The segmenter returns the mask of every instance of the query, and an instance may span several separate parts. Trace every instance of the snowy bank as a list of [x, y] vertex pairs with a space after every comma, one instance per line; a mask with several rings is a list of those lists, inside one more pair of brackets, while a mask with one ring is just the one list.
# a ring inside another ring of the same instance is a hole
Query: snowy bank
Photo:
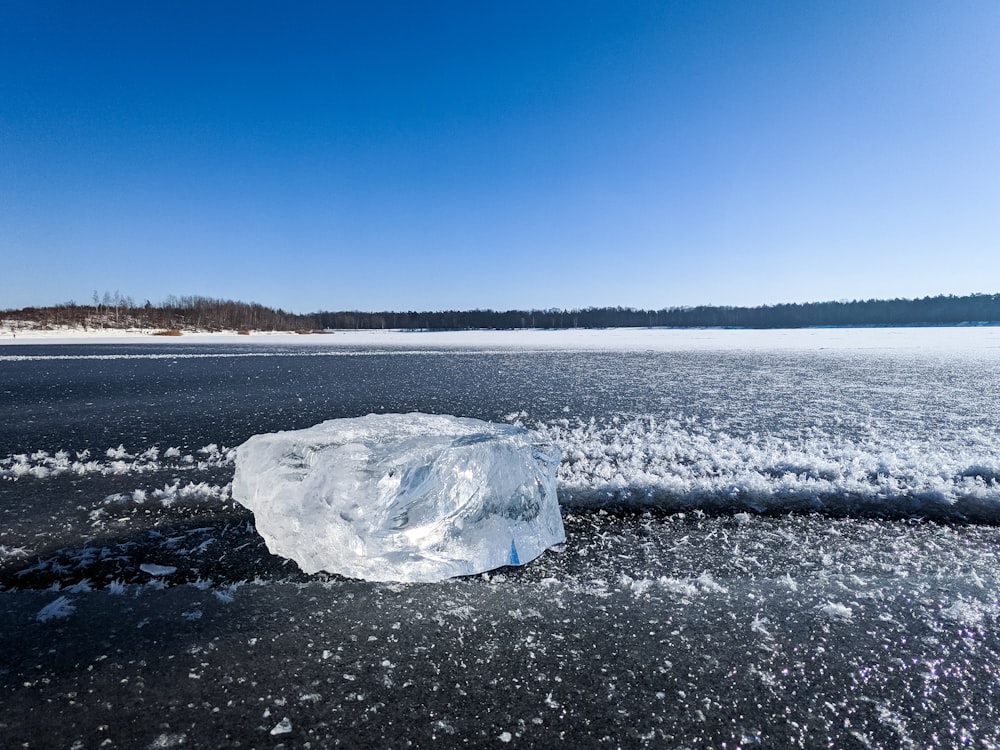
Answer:
[[286, 346], [350, 349], [423, 349], [631, 351], [831, 350], [991, 351], [1000, 353], [1000, 326], [954, 326], [944, 327], [766, 329], [681, 329], [659, 328], [486, 330], [460, 331], [352, 330], [305, 335], [288, 332], [254, 332], [247, 336], [234, 332], [186, 333], [181, 336], [159, 336], [149, 332], [69, 329], [12, 331], [0, 328], [0, 346], [42, 344], [155, 344], [163, 346], [201, 344], [270, 344]]

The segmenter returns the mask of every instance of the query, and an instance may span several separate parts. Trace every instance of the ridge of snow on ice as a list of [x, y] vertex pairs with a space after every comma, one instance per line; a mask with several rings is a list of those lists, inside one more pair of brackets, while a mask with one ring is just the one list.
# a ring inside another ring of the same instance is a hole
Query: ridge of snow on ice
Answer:
[[0, 478], [16, 480], [23, 478], [43, 479], [68, 474], [77, 476], [96, 475], [125, 475], [154, 473], [168, 469], [172, 471], [199, 470], [224, 467], [232, 463], [235, 458], [235, 451], [213, 443], [197, 449], [197, 456], [190, 454], [182, 455], [178, 447], [170, 447], [163, 451], [155, 445], [142, 451], [131, 453], [122, 444], [104, 451], [105, 460], [93, 457], [89, 449], [71, 451], [62, 449], [52, 452], [44, 450], [14, 454], [0, 459]]
[[693, 418], [661, 419], [637, 418], [600, 421], [563, 419], [535, 426], [540, 436], [562, 446], [563, 459], [557, 475], [565, 507], [637, 506], [674, 510], [750, 510], [761, 512], [821, 511], [838, 515], [847, 514], [925, 517], [988, 523], [1000, 523], [1000, 466], [992, 434], [967, 428], [961, 445], [948, 440], [882, 434], [877, 429], [855, 439], [811, 429], [796, 436], [735, 435]]
[[253, 436], [237, 449], [232, 497], [254, 512], [257, 528], [272, 553], [294, 560], [305, 573], [324, 571], [361, 579], [404, 582], [433, 581], [526, 563], [565, 539], [556, 493], [556, 472], [560, 457], [559, 449], [523, 427], [449, 416], [414, 414], [371, 414], [365, 417], [331, 420], [306, 429]]
[[[540, 441], [560, 445], [563, 459], [556, 475], [562, 506], [572, 508], [610, 506], [654, 507], [669, 510], [753, 511], [764, 512], [817, 511], [840, 515], [914, 516], [982, 523], [1000, 523], [1000, 465], [994, 432], [973, 424], [948, 432], [906, 434], [874, 424], [812, 428], [776, 435], [764, 433], [741, 434], [731, 426], [683, 415], [670, 418], [624, 415], [598, 420], [558, 419], [531, 424]], [[127, 450], [122, 445], [97, 452], [85, 450], [30, 450], [0, 459], [0, 480], [38, 482], [66, 476], [143, 477], [136, 485], [104, 497], [101, 506], [92, 511], [92, 520], [124, 505], [158, 504], [165, 507], [179, 503], [228, 499], [229, 485], [202, 481], [182, 483], [178, 473], [222, 470], [233, 465], [237, 451], [212, 443], [191, 452], [153, 446]], [[504, 417], [519, 427], [527, 415], [519, 411]], [[161, 473], [170, 471], [171, 481], [163, 483]]]

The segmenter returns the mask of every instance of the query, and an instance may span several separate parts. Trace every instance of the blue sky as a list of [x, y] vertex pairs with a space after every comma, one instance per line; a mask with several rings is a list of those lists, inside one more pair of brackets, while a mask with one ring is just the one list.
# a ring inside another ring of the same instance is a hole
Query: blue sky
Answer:
[[132, 2], [4, 0], [0, 13], [0, 308], [90, 300], [93, 291], [119, 291], [140, 301], [190, 294], [254, 301], [298, 312], [326, 309], [563, 308], [611, 305], [656, 308], [707, 303], [749, 305], [799, 301], [1000, 292], [1000, 5], [994, 0], [647, 2]]

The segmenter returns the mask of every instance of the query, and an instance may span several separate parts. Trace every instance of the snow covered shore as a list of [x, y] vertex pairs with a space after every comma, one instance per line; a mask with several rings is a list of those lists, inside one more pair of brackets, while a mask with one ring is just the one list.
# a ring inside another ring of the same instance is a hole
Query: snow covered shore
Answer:
[[826, 349], [837, 350], [877, 349], [927, 351], [1000, 351], [1000, 326], [949, 326], [943, 327], [773, 329], [769, 330], [636, 328], [442, 331], [354, 330], [305, 335], [288, 332], [257, 332], [242, 336], [235, 332], [187, 333], [180, 336], [159, 336], [148, 332], [69, 329], [12, 331], [8, 328], [0, 328], [0, 345], [61, 344], [240, 344], [351, 348], [427, 348], [651, 351], [685, 351]]

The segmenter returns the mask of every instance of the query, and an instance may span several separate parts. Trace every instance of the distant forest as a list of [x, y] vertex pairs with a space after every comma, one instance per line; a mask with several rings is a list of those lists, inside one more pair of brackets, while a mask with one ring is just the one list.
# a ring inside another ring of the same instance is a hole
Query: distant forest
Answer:
[[91, 305], [72, 302], [46, 307], [29, 307], [18, 310], [7, 310], [0, 313], [7, 325], [35, 328], [56, 328], [65, 326], [87, 329], [124, 329], [192, 331], [253, 330], [294, 330], [313, 329], [316, 324], [314, 316], [288, 313], [258, 304], [209, 298], [200, 296], [168, 296], [162, 303], [155, 305], [148, 301], [140, 305], [132, 298], [119, 293], [98, 295], [95, 291]]
[[423, 329], [438, 330], [491, 328], [504, 329], [535, 328], [676, 327], [794, 328], [818, 326], [880, 326], [1000, 322], [1000, 294], [977, 294], [968, 296], [939, 296], [913, 300], [901, 299], [782, 304], [754, 307], [711, 306], [679, 307], [651, 310], [622, 307], [595, 307], [578, 310], [521, 310], [499, 311], [487, 310], [424, 312], [322, 312], [313, 314], [318, 327], [341, 329]]
[[597, 307], [575, 310], [484, 310], [420, 312], [370, 312], [348, 311], [296, 314], [251, 303], [194, 296], [170, 296], [160, 304], [136, 304], [132, 298], [106, 292], [102, 297], [95, 292], [91, 305], [72, 302], [48, 307], [31, 307], [0, 312], [7, 326], [51, 328], [65, 326], [95, 329], [254, 330], [312, 331], [326, 329], [395, 329], [424, 330], [640, 327], [681, 327], [790, 328], [826, 326], [870, 326], [939, 325], [1000, 322], [1000, 294], [982, 294], [901, 299], [778, 304], [755, 307], [709, 306], [679, 307], [648, 310], [623, 307]]

